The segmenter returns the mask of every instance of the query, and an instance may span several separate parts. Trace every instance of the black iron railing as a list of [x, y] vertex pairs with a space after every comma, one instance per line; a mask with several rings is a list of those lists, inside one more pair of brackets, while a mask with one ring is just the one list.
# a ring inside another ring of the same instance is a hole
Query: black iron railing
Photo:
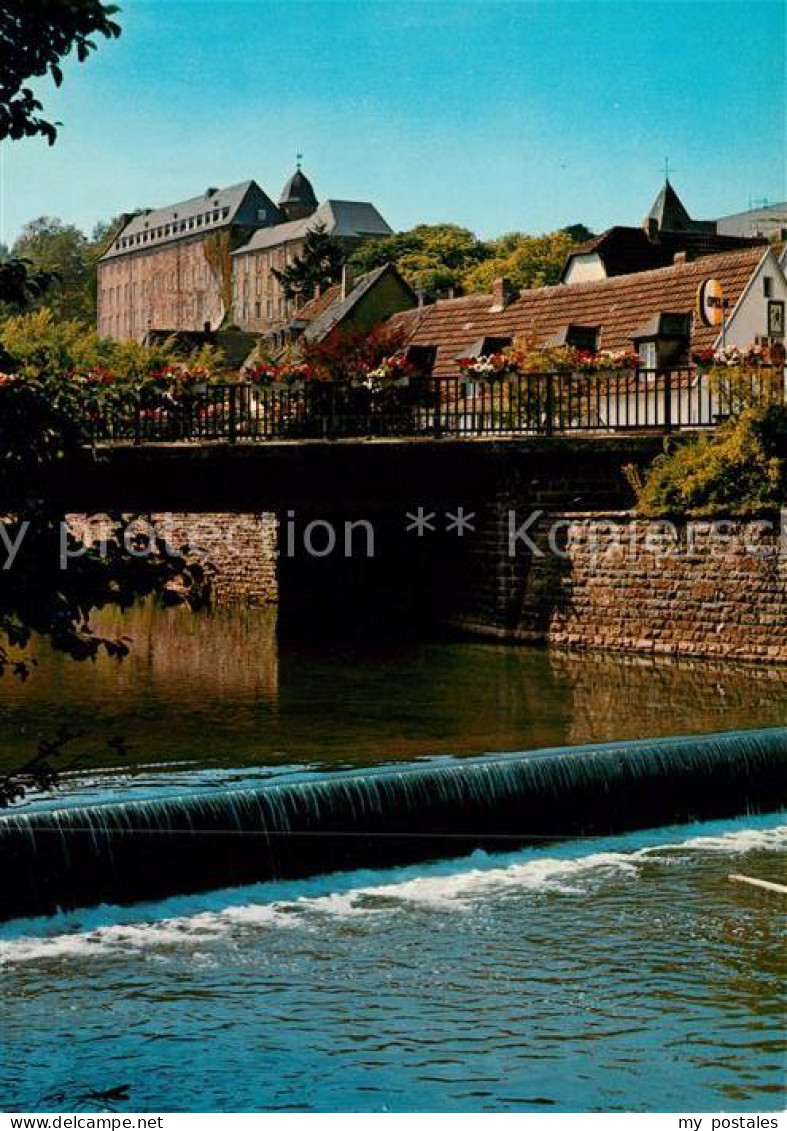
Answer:
[[728, 381], [698, 369], [523, 373], [492, 381], [461, 376], [419, 378], [380, 388], [344, 383], [314, 382], [303, 385], [261, 387], [250, 383], [218, 384], [179, 394], [152, 394], [91, 421], [91, 433], [97, 441], [154, 442], [199, 441], [248, 442], [307, 439], [543, 435], [630, 430], [669, 430], [713, 427], [749, 403], [766, 402], [786, 403], [784, 371], [779, 367], [760, 367], [736, 372]]

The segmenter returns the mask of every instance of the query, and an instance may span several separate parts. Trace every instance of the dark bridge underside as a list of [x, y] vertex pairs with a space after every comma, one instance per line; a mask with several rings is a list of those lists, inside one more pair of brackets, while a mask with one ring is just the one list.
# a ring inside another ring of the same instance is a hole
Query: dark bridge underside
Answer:
[[[279, 522], [277, 565], [280, 634], [313, 637], [432, 634], [448, 625], [490, 619], [502, 628], [519, 621], [530, 565], [524, 549], [513, 564], [506, 560], [509, 514], [514, 511], [521, 522], [533, 511], [554, 512], [625, 509], [633, 502], [621, 468], [628, 463], [644, 466], [662, 449], [662, 438], [647, 436], [486, 440], [308, 442], [255, 445], [152, 445], [107, 448], [85, 453], [62, 481], [61, 495], [65, 511], [187, 512], [217, 514], [274, 512]], [[461, 537], [450, 529], [450, 516], [461, 509], [472, 518], [472, 528]], [[420, 538], [409, 526], [420, 508], [433, 519]], [[372, 545], [361, 523], [373, 527]], [[333, 536], [336, 548], [323, 554]]]
[[539, 438], [500, 440], [412, 440], [280, 442], [262, 445], [182, 444], [107, 447], [85, 452], [59, 479], [63, 506], [72, 511], [136, 510], [141, 511], [279, 511], [304, 506], [330, 514], [331, 510], [411, 508], [420, 501], [448, 505], [464, 501], [489, 501], [498, 490], [516, 488], [523, 501], [579, 510], [628, 506], [632, 500], [620, 470], [626, 463], [645, 465], [663, 449], [663, 436], [651, 434], [607, 437]]

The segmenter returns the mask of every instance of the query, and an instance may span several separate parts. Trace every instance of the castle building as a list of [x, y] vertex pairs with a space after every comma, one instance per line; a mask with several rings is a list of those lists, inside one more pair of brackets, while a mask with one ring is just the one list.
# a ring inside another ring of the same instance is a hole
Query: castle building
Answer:
[[208, 188], [203, 195], [159, 209], [146, 209], [128, 219], [98, 262], [97, 322], [100, 335], [118, 340], [143, 338], [153, 330], [216, 330], [229, 315], [232, 301], [231, 250], [245, 242], [255, 230], [280, 222], [280, 214], [275, 204], [255, 182], [250, 180], [224, 189]]
[[319, 205], [310, 181], [299, 168], [285, 186], [278, 204], [283, 220], [271, 226], [255, 230], [245, 243], [232, 252], [233, 301], [234, 319], [242, 329], [278, 337], [298, 314], [298, 304], [287, 298], [275, 272], [282, 270], [302, 253], [309, 229], [321, 228], [338, 242], [348, 256], [364, 241], [390, 235], [393, 231], [375, 207], [369, 202], [328, 199]]
[[277, 205], [253, 179], [224, 189], [209, 188], [203, 195], [158, 209], [147, 209], [126, 219], [98, 263], [98, 331], [104, 338], [142, 340], [152, 332], [213, 331], [230, 324], [258, 333], [275, 332], [288, 323], [295, 313], [295, 304], [286, 298], [273, 270], [285, 268], [302, 250], [308, 228], [321, 224], [349, 253], [364, 240], [389, 235], [392, 230], [371, 203], [330, 199], [319, 205], [311, 184], [299, 167], [284, 187]]

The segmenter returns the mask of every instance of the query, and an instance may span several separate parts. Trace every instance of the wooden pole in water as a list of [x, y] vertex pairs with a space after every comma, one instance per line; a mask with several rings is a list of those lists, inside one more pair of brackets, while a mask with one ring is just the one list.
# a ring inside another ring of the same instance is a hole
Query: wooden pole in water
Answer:
[[729, 874], [728, 879], [731, 881], [746, 884], [782, 894], [787, 896], [787, 886], [773, 882], [759, 879], [739, 874]]

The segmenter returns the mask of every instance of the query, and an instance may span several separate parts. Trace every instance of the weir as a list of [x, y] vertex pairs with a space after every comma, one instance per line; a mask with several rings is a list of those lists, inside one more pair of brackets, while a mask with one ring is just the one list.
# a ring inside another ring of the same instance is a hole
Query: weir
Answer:
[[83, 805], [44, 805], [0, 816], [0, 859], [4, 884], [0, 914], [5, 919], [106, 902], [121, 903], [265, 880], [410, 862], [580, 836], [606, 835], [631, 829], [777, 810], [787, 802], [787, 727], [697, 736], [631, 741], [331, 773], [159, 797]]

